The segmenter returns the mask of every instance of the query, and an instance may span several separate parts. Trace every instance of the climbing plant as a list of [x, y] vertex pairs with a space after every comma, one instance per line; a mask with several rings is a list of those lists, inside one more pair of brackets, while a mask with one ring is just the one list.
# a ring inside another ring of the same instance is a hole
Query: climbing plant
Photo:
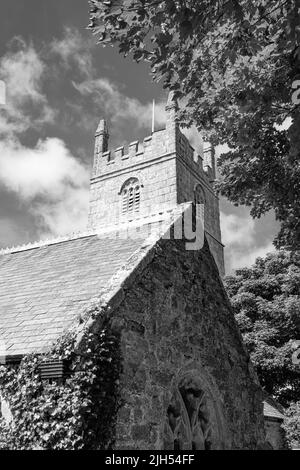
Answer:
[[[119, 378], [121, 370], [121, 358], [119, 348], [119, 338], [106, 327], [96, 334], [86, 332], [79, 352], [75, 351], [75, 335], [68, 334], [59, 341], [47, 355], [43, 356], [35, 354], [25, 356], [19, 366], [4, 366], [0, 368], [0, 387], [3, 398], [8, 402], [13, 419], [10, 423], [0, 420], [0, 449], [18, 450], [37, 449], [68, 450], [93, 449], [106, 449], [112, 446], [114, 438], [115, 419], [120, 403], [118, 391]], [[69, 368], [70, 374], [63, 380], [57, 381], [41, 380], [39, 367], [42, 361], [61, 359], [69, 361]]]

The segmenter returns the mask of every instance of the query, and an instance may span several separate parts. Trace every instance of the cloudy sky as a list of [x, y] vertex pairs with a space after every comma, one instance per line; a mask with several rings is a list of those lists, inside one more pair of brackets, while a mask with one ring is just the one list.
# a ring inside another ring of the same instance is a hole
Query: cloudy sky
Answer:
[[[90, 166], [92, 162], [94, 133], [100, 117], [105, 117], [109, 120], [112, 147], [137, 139], [142, 139], [151, 132], [151, 102], [154, 97], [157, 103], [157, 125], [164, 124], [164, 104], [166, 97], [159, 84], [152, 83], [147, 66], [123, 59], [114, 49], [97, 46], [94, 38], [86, 28], [88, 21], [88, 0], [0, 0], [0, 79], [6, 82], [6, 106], [0, 106], [0, 248], [85, 229], [87, 214]], [[223, 241], [226, 245], [226, 264], [228, 272], [238, 267], [251, 264], [256, 258], [273, 249], [272, 242], [277, 227], [272, 214], [259, 221], [252, 221], [246, 208], [236, 208], [221, 199], [221, 213]], [[193, 144], [197, 146], [197, 138], [193, 135]]]

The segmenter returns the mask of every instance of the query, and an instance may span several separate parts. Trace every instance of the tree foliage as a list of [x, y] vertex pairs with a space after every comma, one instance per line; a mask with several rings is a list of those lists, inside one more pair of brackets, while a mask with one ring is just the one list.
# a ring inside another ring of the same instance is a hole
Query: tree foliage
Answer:
[[286, 412], [286, 416], [283, 427], [285, 431], [286, 440], [288, 444], [291, 449], [300, 449], [300, 401], [292, 403], [289, 408]]
[[[195, 124], [213, 144], [228, 144], [232, 150], [220, 158], [220, 179], [216, 188], [233, 203], [250, 205], [252, 217], [259, 217], [272, 208], [281, 224], [281, 230], [276, 240], [277, 246], [299, 249], [300, 233], [300, 166], [299, 162], [300, 142], [300, 113], [297, 101], [291, 99], [294, 91], [292, 86], [300, 76], [300, 0], [172, 0], [91, 0], [90, 27], [102, 45], [117, 45], [121, 54], [130, 55], [137, 61], [143, 60], [150, 63], [153, 79], [163, 81], [164, 87], [175, 91], [177, 98], [181, 100], [180, 122], [184, 125]], [[284, 123], [288, 116], [293, 124], [288, 130], [280, 130], [275, 127]]]
[[226, 288], [232, 303], [237, 321], [257, 372], [261, 383], [267, 392], [286, 406], [300, 398], [300, 364], [296, 364], [293, 358], [300, 336], [300, 254], [281, 250], [267, 255], [265, 259], [258, 258], [252, 268], [238, 269], [235, 276], [228, 276], [225, 280]]

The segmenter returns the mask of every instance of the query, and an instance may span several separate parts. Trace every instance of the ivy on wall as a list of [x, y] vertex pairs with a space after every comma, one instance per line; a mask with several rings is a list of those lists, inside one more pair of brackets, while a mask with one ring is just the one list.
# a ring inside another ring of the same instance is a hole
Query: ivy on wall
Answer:
[[[114, 334], [107, 328], [103, 328], [98, 334], [86, 333], [79, 353], [75, 351], [75, 335], [68, 334], [55, 345], [50, 353], [46, 355], [29, 355], [24, 358], [19, 366], [4, 366], [0, 368], [0, 387], [3, 398], [8, 402], [13, 418], [12, 423], [6, 423], [4, 419], [0, 419], [0, 449], [19, 450], [39, 449], [68, 450], [93, 449], [110, 449], [113, 443], [115, 420], [120, 403], [118, 389], [121, 364], [120, 343], [118, 335]], [[41, 380], [39, 369], [40, 362], [53, 359], [67, 360], [70, 364], [70, 373], [64, 380], [58, 381]]]

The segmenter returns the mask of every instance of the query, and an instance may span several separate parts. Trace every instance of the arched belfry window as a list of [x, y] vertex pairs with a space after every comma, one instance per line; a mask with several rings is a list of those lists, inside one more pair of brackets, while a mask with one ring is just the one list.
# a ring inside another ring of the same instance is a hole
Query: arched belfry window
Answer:
[[196, 214], [204, 223], [205, 209], [205, 204], [206, 204], [204, 191], [201, 185], [197, 184], [194, 191], [194, 202], [196, 206]]
[[122, 215], [138, 213], [140, 209], [140, 196], [141, 196], [140, 192], [141, 186], [137, 178], [131, 178], [125, 182], [122, 187], [120, 192], [122, 199]]

